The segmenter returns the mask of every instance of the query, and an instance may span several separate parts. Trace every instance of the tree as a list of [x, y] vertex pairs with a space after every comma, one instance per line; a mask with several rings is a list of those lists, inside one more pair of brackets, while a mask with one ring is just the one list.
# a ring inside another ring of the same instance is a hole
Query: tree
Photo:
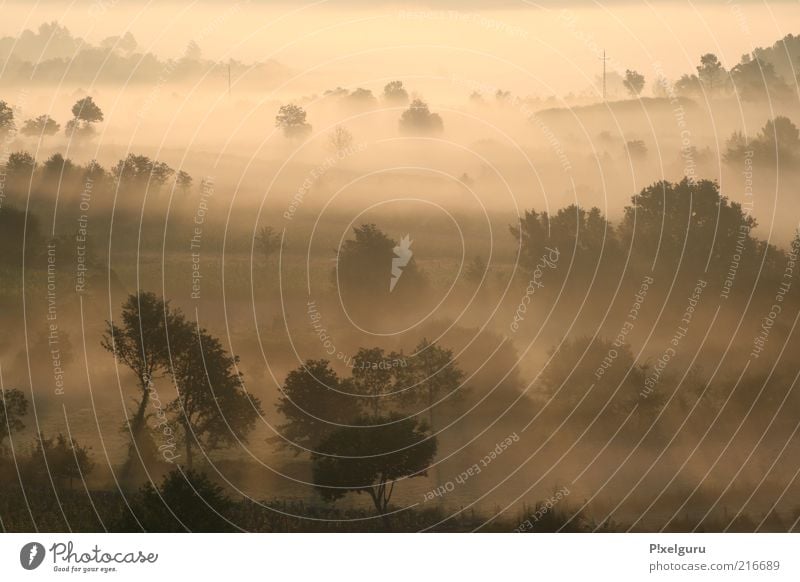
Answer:
[[768, 120], [757, 136], [750, 140], [740, 131], [735, 131], [726, 143], [726, 152], [723, 158], [728, 162], [740, 162], [751, 150], [755, 162], [774, 162], [778, 160], [788, 162], [800, 155], [800, 131], [790, 119], [784, 116], [779, 116], [774, 119]]
[[152, 160], [146, 156], [133, 154], [132, 153], [127, 156], [125, 160], [120, 160], [112, 170], [113, 177], [121, 184], [127, 183], [136, 184], [152, 183], [158, 186], [164, 185], [170, 177], [174, 174], [174, 170], [165, 163]]
[[175, 180], [176, 180], [176, 186], [180, 191], [184, 195], [188, 194], [191, 189], [193, 183], [193, 179], [186, 171], [181, 170], [177, 172]]
[[455, 393], [462, 385], [465, 374], [458, 366], [451, 351], [424, 339], [416, 346], [413, 356], [409, 357], [410, 364], [406, 369], [400, 368], [402, 376], [402, 388], [407, 389], [403, 394], [406, 401], [427, 408], [430, 427], [435, 428], [434, 410], [439, 400], [449, 394]]
[[60, 129], [60, 125], [54, 120], [47, 115], [42, 115], [32, 119], [26, 120], [21, 131], [22, 134], [30, 136], [49, 136], [57, 134]]
[[275, 120], [275, 126], [283, 130], [285, 137], [292, 139], [302, 138], [308, 135], [312, 131], [312, 126], [306, 120], [307, 116], [306, 112], [302, 107], [292, 104], [281, 106]]
[[[580, 337], [573, 340], [564, 340], [561, 345], [551, 351], [551, 357], [539, 379], [540, 387], [544, 395], [554, 399], [553, 403], [558, 409], [574, 414], [576, 418], [592, 418], [601, 413], [609, 420], [623, 418], [640, 399], [646, 375], [646, 368], [637, 366], [629, 346], [616, 344], [601, 338]], [[604, 373], [597, 377], [598, 365], [605, 360], [613, 349], [616, 355], [609, 367], [602, 369]], [[660, 400], [660, 393], [653, 392], [650, 403]]]
[[344, 154], [353, 145], [353, 134], [341, 125], [337, 125], [334, 129], [328, 136], [328, 144], [330, 150], [337, 154]]
[[130, 512], [126, 509], [118, 527], [122, 531], [139, 531], [143, 528], [147, 532], [233, 532], [234, 527], [228, 517], [234, 505], [222, 488], [211, 481], [206, 474], [190, 471], [173, 470], [167, 474], [157, 489], [148, 481], [131, 499]]
[[128, 461], [123, 468], [123, 477], [129, 477], [133, 457], [142, 445], [146, 445], [145, 436], [148, 406], [154, 386], [154, 381], [170, 372], [170, 360], [169, 339], [171, 331], [182, 332], [185, 328], [185, 320], [181, 313], [171, 309], [168, 302], [149, 292], [141, 292], [129, 296], [123, 306], [120, 319], [121, 325], [107, 321], [105, 333], [101, 342], [102, 347], [111, 353], [135, 374], [138, 382], [138, 399], [135, 410], [128, 423], [131, 440]]
[[316, 490], [326, 501], [336, 501], [350, 492], [358, 494], [368, 493], [378, 513], [388, 522], [386, 515], [397, 480], [425, 476], [437, 450], [437, 439], [430, 435], [425, 424], [394, 414], [386, 417], [356, 419], [351, 427], [343, 427], [334, 431], [320, 443], [319, 450], [313, 454], [313, 478]]
[[73, 115], [73, 118], [86, 123], [94, 123], [103, 121], [103, 113], [93, 100], [91, 96], [86, 97], [78, 100], [73, 106], [71, 111]]
[[371, 90], [361, 88], [357, 88], [344, 98], [346, 103], [358, 109], [361, 109], [375, 106], [378, 103]]
[[0, 138], [4, 137], [15, 130], [16, 126], [14, 120], [14, 110], [4, 101], [0, 101]]
[[72, 108], [73, 119], [68, 122], [65, 127], [65, 133], [70, 137], [83, 137], [92, 135], [94, 132], [94, 124], [103, 120], [103, 114], [100, 108], [96, 105], [91, 97], [88, 96], [77, 101]]
[[246, 392], [242, 376], [237, 368], [238, 358], [228, 354], [219, 340], [204, 329], [196, 329], [187, 321], [181, 329], [175, 331], [171, 344], [173, 367], [171, 371], [177, 388], [178, 396], [167, 406], [182, 428], [187, 467], [191, 469], [193, 465], [193, 448], [211, 450], [246, 441], [262, 411], [259, 399]]
[[[366, 224], [354, 228], [354, 238], [345, 240], [339, 251], [334, 274], [343, 299], [348, 304], [366, 310], [378, 307], [382, 301], [388, 300], [390, 296], [399, 298], [407, 298], [414, 290], [418, 296], [424, 289], [426, 282], [412, 255], [402, 268], [401, 277], [395, 279], [395, 287], [390, 291], [390, 286], [393, 279], [392, 267], [393, 261], [397, 257], [395, 250], [398, 246], [396, 242], [385, 234], [374, 224]], [[363, 302], [368, 297], [370, 302]]]
[[[740, 252], [743, 262], [748, 261], [755, 249], [754, 242], [749, 233], [756, 225], [755, 220], [743, 211], [740, 205], [720, 195], [718, 183], [707, 180], [695, 181], [685, 177], [679, 184], [663, 181], [654, 183], [631, 198], [632, 204], [625, 208], [625, 214], [619, 230], [625, 248], [632, 248], [639, 258], [650, 262], [657, 256], [659, 269], [667, 269], [671, 276], [679, 260], [688, 277], [694, 277], [695, 272], [704, 272], [704, 279], [726, 271], [733, 252]], [[746, 229], [748, 235], [740, 242], [742, 229]], [[743, 245], [743, 249], [736, 251], [737, 244]], [[745, 276], [741, 270], [737, 277]]]
[[404, 104], [408, 102], [409, 97], [408, 93], [404, 87], [402, 81], [396, 80], [385, 85], [383, 92], [384, 100], [392, 104]]
[[6, 165], [6, 170], [8, 174], [29, 180], [36, 166], [36, 161], [28, 152], [20, 151], [9, 155]]
[[280, 234], [276, 232], [274, 228], [270, 226], [263, 226], [258, 232], [255, 238], [256, 246], [260, 251], [265, 260], [269, 260], [281, 247], [281, 238]]
[[778, 99], [790, 96], [793, 93], [782, 77], [776, 73], [773, 65], [758, 58], [751, 58], [746, 55], [741, 62], [731, 69], [731, 79], [736, 92], [745, 101], [755, 101], [768, 98]]
[[726, 73], [724, 68], [715, 54], [708, 53], [701, 56], [700, 61], [700, 65], [696, 67], [698, 73], [698, 77], [703, 86], [707, 88], [710, 93], [713, 93], [715, 89], [719, 89]]
[[800, 131], [794, 123], [788, 118], [784, 116], [779, 116], [772, 120], [768, 120], [758, 137], [764, 149], [773, 152], [777, 149], [778, 156], [783, 155], [787, 157], [791, 157], [800, 152]]
[[428, 105], [419, 99], [415, 99], [407, 110], [403, 112], [399, 124], [400, 132], [415, 135], [424, 135], [441, 133], [443, 129], [443, 124], [442, 119], [438, 114], [430, 112]]
[[366, 399], [367, 408], [377, 417], [380, 411], [381, 404], [392, 392], [396, 368], [393, 363], [399, 360], [398, 354], [391, 353], [387, 356], [382, 348], [360, 348], [353, 358], [352, 377], [352, 384], [355, 392]]
[[517, 226], [511, 226], [511, 233], [520, 243], [520, 265], [529, 275], [538, 270], [555, 268], [560, 257], [574, 257], [571, 271], [579, 276], [591, 275], [601, 257], [611, 262], [617, 257], [618, 249], [612, 234], [613, 228], [598, 208], [594, 207], [588, 210], [573, 204], [559, 210], [553, 216], [545, 212], [539, 214], [534, 210], [526, 211]]
[[14, 389], [0, 389], [0, 446], [2, 446], [6, 438], [10, 438], [12, 434], [20, 431], [25, 428], [22, 418], [26, 416], [28, 409], [28, 402], [24, 395], [20, 390]]
[[276, 405], [277, 411], [283, 415], [287, 422], [279, 427], [283, 439], [272, 439], [283, 446], [294, 446], [295, 454], [300, 454], [302, 448], [316, 449], [322, 440], [340, 425], [347, 423], [359, 415], [359, 407], [349, 382], [340, 379], [330, 366], [328, 360], [307, 360], [303, 365], [287, 375]]
[[63, 175], [69, 175], [76, 167], [70, 159], [64, 157], [59, 153], [55, 153], [43, 163], [43, 175], [48, 178], [54, 179], [58, 179]]
[[674, 85], [674, 89], [675, 93], [681, 96], [696, 96], [702, 94], [703, 86], [698, 76], [693, 74], [689, 75], [684, 74]]
[[632, 97], [638, 97], [645, 85], [645, 79], [643, 75], [633, 70], [626, 70], [625, 77], [623, 84]]
[[44, 434], [40, 433], [37, 438], [32, 460], [34, 480], [40, 482], [44, 481], [46, 473], [59, 485], [68, 485], [69, 489], [73, 489], [75, 479], [84, 479], [93, 470], [95, 465], [89, 454], [89, 448], [79, 445], [75, 439], [67, 439], [61, 432], [54, 438], [45, 438]]

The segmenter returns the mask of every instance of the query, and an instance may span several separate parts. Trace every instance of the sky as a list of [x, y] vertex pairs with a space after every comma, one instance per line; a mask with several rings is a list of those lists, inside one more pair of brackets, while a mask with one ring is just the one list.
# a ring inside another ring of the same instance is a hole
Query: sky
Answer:
[[246, 61], [274, 59], [303, 74], [343, 75], [351, 83], [379, 81], [384, 71], [387, 76], [451, 77], [459, 82], [501, 85], [521, 94], [562, 94], [584, 90], [600, 72], [602, 51], [606, 50], [609, 68], [623, 73], [628, 68], [639, 70], [651, 79], [659, 71], [671, 78], [693, 71], [701, 53], [714, 52], [730, 67], [754, 47], [769, 45], [793, 31], [792, 24], [800, 21], [800, 5], [796, 2], [605, 2], [529, 2], [525, 1], [384, 3], [357, 0], [308, 2], [241, 1], [133, 2], [126, 0], [82, 0], [66, 2], [53, 1], [5, 3], [0, 34], [14, 36], [45, 21], [57, 21], [91, 42], [130, 31], [145, 50], [164, 56], [179, 56], [190, 41], [198, 42], [207, 57], [218, 59], [234, 58]]

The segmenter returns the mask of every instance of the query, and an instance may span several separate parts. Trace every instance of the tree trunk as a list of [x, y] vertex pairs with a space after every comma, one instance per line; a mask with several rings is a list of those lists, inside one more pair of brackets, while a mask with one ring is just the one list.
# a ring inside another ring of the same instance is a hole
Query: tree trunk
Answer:
[[186, 462], [186, 466], [188, 470], [191, 470], [193, 465], [192, 448], [192, 438], [189, 433], [187, 428], [185, 429], [186, 433], [185, 440]]
[[125, 483], [130, 479], [134, 463], [137, 457], [136, 453], [140, 438], [146, 425], [146, 412], [149, 402], [150, 392], [148, 383], [141, 379], [141, 383], [142, 395], [137, 410], [129, 424], [131, 439], [128, 456], [121, 470], [120, 480]]

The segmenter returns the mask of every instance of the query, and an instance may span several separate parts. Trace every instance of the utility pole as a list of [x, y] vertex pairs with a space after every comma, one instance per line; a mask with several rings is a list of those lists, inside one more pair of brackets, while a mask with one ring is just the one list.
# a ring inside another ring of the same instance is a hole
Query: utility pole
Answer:
[[230, 62], [229, 60], [228, 67], [228, 95], [230, 99], [231, 93], [231, 67]]
[[605, 49], [603, 52], [603, 57], [599, 59], [603, 61], [603, 75], [602, 80], [603, 84], [602, 91], [602, 96], [604, 103], [606, 100], [606, 61], [608, 60], [606, 56]]

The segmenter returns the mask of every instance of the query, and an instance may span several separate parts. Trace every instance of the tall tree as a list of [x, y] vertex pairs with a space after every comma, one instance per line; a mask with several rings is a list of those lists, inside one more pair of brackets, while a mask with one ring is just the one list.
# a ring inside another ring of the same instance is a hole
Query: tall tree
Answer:
[[720, 89], [726, 72], [717, 56], [711, 53], [708, 53], [701, 56], [700, 61], [700, 65], [696, 67], [700, 81], [707, 89], [711, 94], [716, 90]]
[[351, 492], [358, 494], [366, 493], [371, 499], [378, 513], [388, 523], [387, 513], [397, 480], [426, 476], [428, 468], [436, 455], [438, 441], [429, 434], [427, 426], [412, 419], [393, 414], [385, 417], [371, 418], [360, 418], [353, 422], [353, 426], [341, 428], [333, 432], [321, 442], [317, 452], [313, 454], [313, 478], [316, 489], [326, 501], [336, 501]]
[[155, 380], [167, 374], [170, 370], [169, 336], [171, 331], [182, 333], [186, 325], [183, 316], [177, 311], [170, 308], [169, 303], [150, 292], [141, 292], [129, 296], [123, 306], [119, 324], [107, 321], [106, 330], [101, 343], [102, 347], [111, 353], [135, 374], [138, 384], [138, 400], [134, 411], [128, 422], [131, 440], [128, 461], [123, 468], [123, 477], [127, 478], [130, 474], [131, 464], [140, 446], [145, 444], [147, 410]]
[[246, 441], [262, 411], [259, 399], [245, 391], [242, 374], [237, 369], [238, 358], [228, 354], [219, 340], [204, 329], [197, 329], [191, 323], [187, 322], [171, 343], [173, 362], [172, 372], [179, 396], [168, 405], [168, 410], [175, 415], [176, 421], [182, 428], [187, 467], [191, 469], [193, 465], [193, 452], [196, 447], [210, 450]]

